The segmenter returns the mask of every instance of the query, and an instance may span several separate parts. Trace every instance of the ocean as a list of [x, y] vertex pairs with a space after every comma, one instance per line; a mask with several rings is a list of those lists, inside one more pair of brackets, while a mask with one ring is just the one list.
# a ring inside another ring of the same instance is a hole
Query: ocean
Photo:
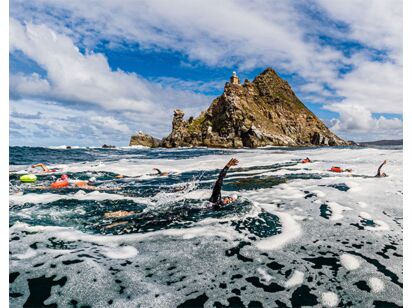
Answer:
[[[153, 149], [127, 147], [114, 149], [49, 147], [10, 147], [9, 172], [10, 307], [337, 307], [402, 307], [403, 212], [402, 147], [393, 147], [297, 148], [274, 148], [226, 150], [201, 148]], [[237, 194], [239, 199], [218, 211], [213, 211], [208, 199], [217, 175], [231, 157], [239, 159], [239, 165], [230, 169], [224, 181], [222, 196]], [[63, 173], [74, 179], [85, 180], [95, 177], [95, 186], [103, 190], [68, 189], [53, 190], [46, 187]], [[24, 185], [18, 180], [22, 174], [34, 172], [30, 166], [36, 163], [44, 163], [58, 170], [52, 173], [37, 173], [37, 183]], [[334, 165], [353, 169], [352, 173], [334, 173], [326, 171]], [[389, 162], [382, 169], [389, 177], [375, 178], [377, 168], [385, 158]], [[108, 212], [131, 211], [127, 217], [112, 217]], [[153, 167], [171, 173], [164, 176], [153, 175]], [[314, 162], [305, 164], [299, 161], [307, 156]]]

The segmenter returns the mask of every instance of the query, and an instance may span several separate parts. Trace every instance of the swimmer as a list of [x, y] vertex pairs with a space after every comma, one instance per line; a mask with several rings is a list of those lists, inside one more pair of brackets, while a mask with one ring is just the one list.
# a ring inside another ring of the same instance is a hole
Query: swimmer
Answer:
[[129, 216], [135, 214], [135, 211], [130, 211], [120, 210], [118, 211], [108, 212], [104, 213], [104, 218], [117, 218]]
[[377, 171], [377, 175], [376, 173], [375, 177], [387, 177], [387, 174], [383, 172], [381, 172], [381, 169], [387, 162], [385, 159], [382, 164], [379, 167]]
[[31, 166], [32, 168], [36, 168], [38, 167], [42, 168], [42, 171], [45, 172], [55, 172], [58, 170], [56, 169], [49, 169], [45, 164], [41, 163], [37, 164]]
[[[155, 171], [154, 173], [149, 173], [145, 175], [149, 175], [153, 176], [155, 175], [162, 176], [167, 176], [173, 173], [171, 172], [162, 172], [160, 169], [156, 168], [151, 169]], [[114, 177], [117, 179], [123, 179], [127, 176], [120, 174], [119, 174]], [[141, 176], [137, 176], [133, 178], [138, 178]]]
[[301, 163], [311, 163], [312, 162], [307, 156], [305, 159], [301, 160]]
[[154, 171], [156, 171], [156, 173], [152, 174], [149, 175], [153, 175], [166, 176], [172, 173], [168, 172], [163, 172], [159, 169], [157, 168], [153, 168]]
[[221, 194], [221, 190], [223, 182], [224, 177], [225, 177], [228, 170], [231, 166], [236, 166], [239, 162], [236, 158], [232, 158], [221, 171], [215, 184], [213, 190], [212, 195], [209, 200], [209, 201], [213, 203], [213, 210], [217, 210], [221, 208], [221, 206], [226, 205], [232, 202], [236, 201], [237, 197], [236, 195], [231, 195], [230, 197], [226, 197], [222, 199]]

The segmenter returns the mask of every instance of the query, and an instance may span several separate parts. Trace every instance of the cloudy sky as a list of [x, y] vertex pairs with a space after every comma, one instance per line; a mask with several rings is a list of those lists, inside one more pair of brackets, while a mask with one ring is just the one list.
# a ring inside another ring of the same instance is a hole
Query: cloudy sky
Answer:
[[141, 130], [158, 137], [166, 136], [171, 128], [172, 111], [180, 107], [188, 115], [196, 115], [208, 106], [213, 98], [221, 94], [225, 82], [235, 69], [242, 80], [246, 78], [251, 80], [265, 68], [271, 66], [288, 81], [304, 103], [336, 133], [345, 138], [355, 140], [402, 139], [402, 0], [345, 0], [291, 1], [211, 0], [207, 1], [109, 0], [32, 0], [10, 0], [10, 145], [99, 145], [106, 143], [127, 146], [131, 133]]

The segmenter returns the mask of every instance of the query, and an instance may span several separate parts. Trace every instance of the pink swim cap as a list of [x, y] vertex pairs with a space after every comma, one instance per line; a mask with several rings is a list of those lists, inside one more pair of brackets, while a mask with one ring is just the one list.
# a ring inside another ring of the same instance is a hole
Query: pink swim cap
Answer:
[[66, 180], [70, 177], [66, 174], [63, 174], [61, 177], [62, 180]]

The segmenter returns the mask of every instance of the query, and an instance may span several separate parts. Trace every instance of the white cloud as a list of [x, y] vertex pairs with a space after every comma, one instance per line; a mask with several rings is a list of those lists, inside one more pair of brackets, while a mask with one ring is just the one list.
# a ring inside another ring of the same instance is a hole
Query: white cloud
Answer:
[[353, 71], [345, 75], [341, 78], [335, 80], [333, 84], [337, 92], [337, 94], [344, 97], [343, 103], [357, 104], [367, 109], [372, 112], [385, 113], [402, 113], [402, 103], [403, 99], [402, 86], [402, 66], [392, 63], [369, 62], [362, 59], [354, 61], [356, 65]]
[[[11, 101], [10, 115], [10, 128], [11, 144], [21, 144], [32, 145], [47, 144], [60, 145], [64, 144], [69, 145], [96, 145], [96, 142], [101, 143], [115, 143], [126, 144], [132, 131], [130, 122], [126, 122], [121, 119], [109, 114], [102, 114], [101, 110], [91, 110], [68, 108], [54, 102], [22, 99], [17, 101]], [[41, 113], [37, 111], [41, 109]]]
[[[372, 117], [373, 113], [402, 113], [402, 2], [365, 0], [337, 1], [318, 0], [310, 5], [322, 8], [332, 19], [341, 21], [348, 25], [348, 30], [324, 24], [315, 17], [306, 15], [301, 9], [306, 3], [283, 1], [224, 1], [212, 0], [207, 2], [178, 0], [174, 1], [151, 0], [141, 1], [86, 1], [39, 0], [33, 3], [21, 0], [14, 0], [11, 4], [11, 15], [21, 21], [31, 20], [25, 27], [15, 20], [11, 19], [11, 47], [22, 51], [47, 71], [47, 77], [42, 78], [37, 75], [24, 75], [12, 76], [11, 90], [23, 97], [40, 97], [58, 101], [72, 101], [92, 104], [121, 113], [124, 120], [137, 119], [138, 125], [136, 129], [146, 128], [158, 135], [164, 135], [169, 130], [172, 109], [179, 107], [191, 115], [196, 114], [207, 105], [210, 99], [201, 95], [195, 95], [192, 91], [207, 91], [217, 85], [163, 78], [150, 82], [135, 74], [112, 70], [103, 54], [89, 52], [81, 53], [75, 45], [91, 49], [102, 39], [109, 40], [112, 47], [127, 42], [148, 50], [174, 51], [186, 55], [188, 64], [199, 61], [212, 67], [238, 66], [243, 71], [258, 67], [271, 66], [304, 79], [307, 83], [299, 88], [303, 97], [324, 105], [326, 109], [338, 112], [341, 118], [334, 122], [334, 129], [346, 133], [351, 130], [374, 133], [378, 130], [385, 134], [399, 130], [402, 120]], [[368, 48], [378, 49], [380, 60], [373, 59], [376, 55], [376, 50], [354, 49], [350, 56], [345, 56], [338, 47], [319, 42], [316, 37], [324, 34], [341, 41], [356, 41]], [[344, 66], [350, 66], [354, 69], [343, 75], [338, 70]], [[141, 115], [155, 110], [157, 114], [151, 117]], [[360, 116], [348, 110], [358, 110]], [[336, 100], [337, 95], [342, 98], [340, 102]]]
[[61, 10], [65, 10], [65, 15], [77, 26], [70, 29], [72, 35], [84, 43], [79, 37], [99, 36], [114, 41], [123, 41], [138, 42], [142, 48], [158, 48], [177, 51], [187, 55], [192, 60], [199, 60], [211, 66], [227, 66], [238, 65], [246, 69], [273, 64], [278, 68], [297, 73], [306, 78], [321, 78], [325, 80], [334, 76], [335, 65], [343, 57], [340, 51], [305, 40], [305, 29], [299, 25], [301, 16], [289, 1], [224, 1], [212, 0], [207, 2], [178, 0], [174, 1], [151, 0], [143, 1], [114, 1], [102, 0], [97, 2], [74, 0], [69, 2], [44, 0], [37, 3], [36, 10], [25, 11], [25, 2], [15, 1], [11, 10], [17, 15], [25, 15], [22, 11], [36, 19], [46, 23], [62, 32], [67, 32], [66, 26], [61, 21], [53, 19], [45, 12], [52, 10], [57, 13]]
[[43, 67], [47, 72], [47, 76], [44, 80], [37, 74], [27, 76], [19, 74], [11, 77], [11, 91], [18, 95], [29, 97], [40, 97], [55, 100], [93, 104], [109, 110], [125, 110], [138, 112], [149, 113], [159, 109], [164, 110], [171, 107], [167, 104], [172, 101], [178, 106], [189, 103], [202, 104], [197, 108], [204, 107], [205, 97], [201, 95], [197, 95], [190, 92], [165, 88], [158, 84], [148, 82], [134, 73], [127, 73], [119, 70], [113, 71], [110, 67], [104, 55], [90, 52], [82, 54], [69, 37], [56, 33], [45, 25], [36, 25], [29, 23], [24, 26], [14, 19], [10, 21], [10, 51], [19, 50]]
[[[134, 74], [127, 74], [121, 71], [112, 71], [104, 55], [91, 53], [82, 54], [69, 38], [63, 35], [55, 33], [46, 26], [29, 24], [23, 26], [17, 21], [11, 18], [10, 27], [10, 50], [20, 50], [44, 68], [47, 72], [47, 77], [50, 81], [49, 87], [34, 87], [32, 78], [20, 77], [17, 84], [12, 84], [18, 92], [22, 88], [26, 91], [21, 94], [31, 95], [40, 95], [54, 97], [59, 99], [100, 105], [107, 109], [124, 109], [145, 112], [150, 111], [154, 104], [148, 99], [149, 91], [144, 83]], [[46, 80], [36, 79], [35, 84], [48, 84]], [[34, 90], [31, 94], [26, 90]], [[26, 85], [29, 80], [29, 86]]]
[[345, 22], [350, 28], [349, 34], [350, 38], [354, 39], [371, 47], [379, 49], [387, 49], [392, 53], [388, 54], [400, 64], [402, 61], [402, 0], [383, 1], [377, 0], [362, 0], [340, 1], [318, 0], [317, 2], [335, 19]]
[[338, 133], [347, 136], [349, 135], [356, 136], [358, 141], [366, 140], [370, 140], [372, 136], [376, 136], [376, 138], [387, 138], [388, 136], [392, 136], [392, 138], [401, 139], [402, 137], [402, 129], [403, 125], [402, 120], [395, 118], [387, 118], [381, 115], [377, 118], [374, 118], [371, 112], [366, 108], [356, 104], [337, 104], [326, 107], [329, 110], [337, 112], [340, 114], [340, 118], [331, 120], [332, 129]]
[[37, 73], [33, 73], [30, 75], [16, 74], [10, 76], [10, 89], [14, 92], [18, 93], [21, 95], [41, 95], [50, 91], [50, 85], [48, 81], [44, 79]]
[[106, 129], [110, 129], [118, 132], [125, 133], [131, 133], [131, 131], [129, 127], [118, 120], [110, 116], [106, 116], [106, 117], [102, 116], [98, 115], [100, 116], [92, 116], [90, 119], [91, 123], [102, 127]]

